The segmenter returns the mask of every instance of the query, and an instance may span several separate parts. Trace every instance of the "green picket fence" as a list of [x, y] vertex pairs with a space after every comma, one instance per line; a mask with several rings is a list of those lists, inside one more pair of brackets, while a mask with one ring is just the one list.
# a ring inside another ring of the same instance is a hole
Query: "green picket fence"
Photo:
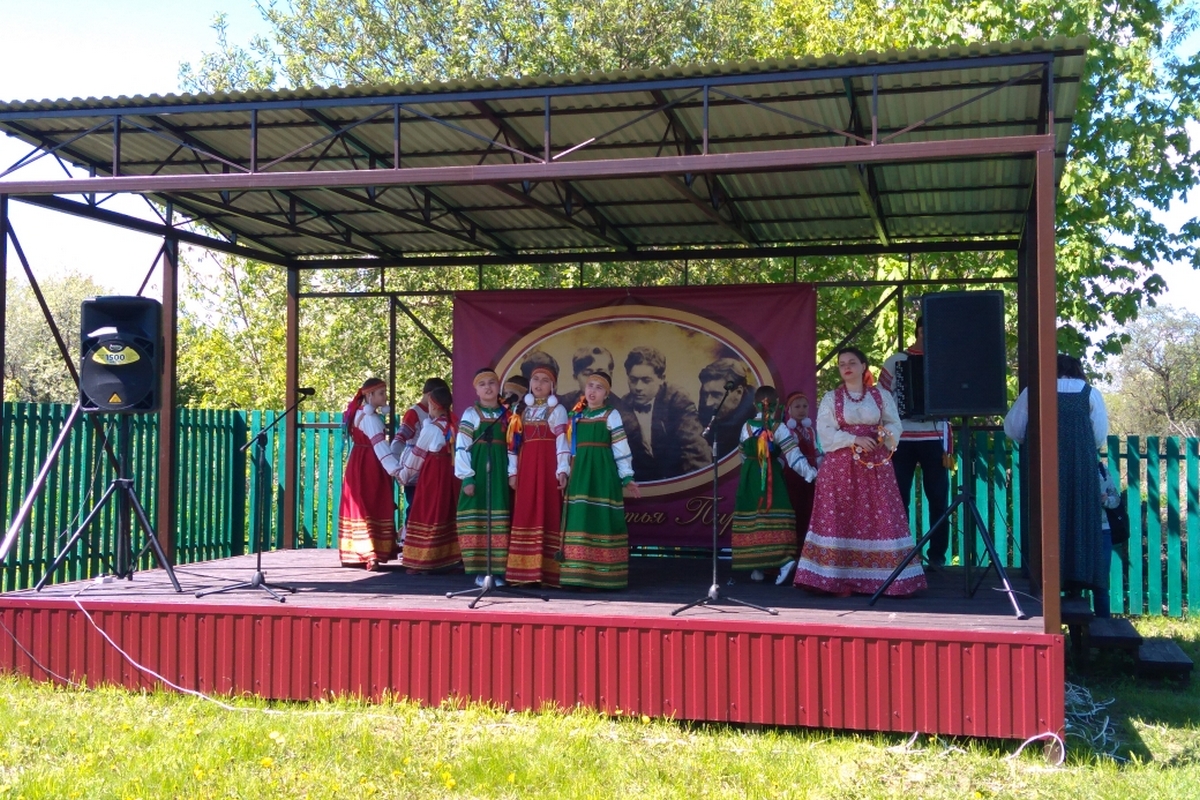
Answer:
[[[249, 553], [260, 539], [268, 550], [282, 546], [283, 425], [268, 431], [263, 444], [241, 449], [277, 418], [279, 412], [181, 409], [179, 416], [179, 457], [176, 563], [187, 563]], [[1200, 440], [1194, 438], [1110, 437], [1105, 458], [1126, 486], [1132, 529], [1130, 545], [1114, 553], [1110, 594], [1114, 613], [1181, 616], [1200, 603]], [[20, 534], [15, 550], [0, 568], [0, 592], [33, 586], [113, 478], [95, 421], [116, 449], [121, 419], [113, 414], [81, 418], [73, 427], [58, 462]], [[308, 412], [299, 416], [297, 546], [336, 548], [336, 518], [347, 447], [335, 412]], [[952, 497], [959, 493], [964, 475], [973, 474], [975, 502], [991, 533], [1002, 563], [1016, 571], [1022, 567], [1020, 452], [998, 431], [973, 432], [974, 471], [962, 469], [963, 437], [958, 437], [959, 465], [952, 476]], [[0, 503], [7, 529], [71, 409], [62, 405], [4, 404], [0, 433], [0, 468], [8, 479]], [[109, 504], [52, 580], [82, 580], [110, 569], [117, 505]], [[157, 415], [130, 416], [131, 469], [138, 493], [152, 521], [156, 519]], [[958, 512], [951, 519], [951, 556], [961, 564], [966, 551], [966, 515]], [[927, 530], [930, 522], [920, 494], [919, 473], [910, 507], [914, 529]], [[985, 552], [977, 534], [974, 552]], [[135, 547], [143, 540], [135, 529]]]
[[[1115, 549], [1110, 567], [1110, 601], [1113, 614], [1181, 616], [1200, 603], [1200, 438], [1110, 436], [1103, 457], [1126, 489], [1132, 536], [1127, 546]], [[974, 498], [1004, 564], [1016, 571], [1023, 565], [1021, 506], [1021, 452], [999, 431], [978, 431], [973, 433]], [[966, 548], [966, 515], [958, 512], [951, 519], [951, 556], [961, 564]], [[930, 521], [920, 493], [919, 470], [910, 502], [910, 514], [919, 533], [928, 530]], [[962, 492], [964, 440], [956, 440], [958, 466], [951, 478], [951, 498]], [[976, 535], [975, 553], [984, 553], [982, 539]]]

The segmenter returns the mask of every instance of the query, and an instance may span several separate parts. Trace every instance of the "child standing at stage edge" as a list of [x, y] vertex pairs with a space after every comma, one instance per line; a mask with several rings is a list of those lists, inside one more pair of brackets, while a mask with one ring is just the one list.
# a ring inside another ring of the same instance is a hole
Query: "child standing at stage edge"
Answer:
[[476, 585], [482, 586], [489, 567], [487, 556], [489, 529], [491, 541], [491, 573], [497, 576], [497, 585], [503, 585], [508, 551], [511, 506], [506, 438], [508, 412], [499, 402], [500, 378], [492, 368], [486, 367], [475, 373], [473, 385], [479, 400], [462, 414], [459, 422], [455, 458], [455, 476], [463, 482], [457, 510], [457, 532], [466, 573], [476, 576]]
[[532, 368], [529, 377], [530, 391], [525, 397], [526, 408], [509, 423], [509, 482], [515, 492], [506, 576], [510, 583], [535, 583], [555, 587], [559, 585], [559, 564], [556, 559], [561, 545], [562, 492], [566, 488], [569, 472], [569, 451], [566, 440], [567, 415], [554, 395], [557, 371], [552, 364], [541, 364]]
[[428, 416], [412, 448], [405, 451], [401, 463], [401, 481], [405, 483], [416, 481], [417, 486], [412, 506], [407, 517], [407, 532], [403, 547], [403, 563], [410, 575], [448, 569], [460, 563], [461, 554], [456, 532], [456, 506], [461, 482], [455, 477], [452, 452], [453, 448], [454, 427], [451, 415], [452, 398], [448, 388], [437, 386], [429, 393]]
[[[815, 485], [793, 470], [785, 469], [784, 477], [788, 495], [795, 514], [797, 542], [796, 555], [782, 567], [776, 580], [777, 585], [785, 584], [796, 564], [805, 539], [812, 513]], [[799, 451], [810, 467], [817, 469], [819, 457], [813, 423], [809, 415], [809, 402], [805, 393], [796, 391], [789, 394], [785, 400], [784, 406], [787, 414], [786, 424], [796, 438]]]
[[[405, 451], [413, 447], [424, 423], [429, 418], [429, 395], [438, 386], [449, 388], [444, 379], [433, 376], [425, 381], [422, 390], [422, 399], [406, 410], [392, 440], [392, 451], [398, 460], [402, 460]], [[415, 482], [404, 485], [405, 504], [404, 509], [406, 518], [415, 496]]]
[[369, 378], [357, 391], [347, 406], [343, 418], [343, 430], [351, 437], [352, 445], [344, 476], [338, 519], [338, 542], [340, 561], [343, 566], [363, 566], [369, 571], [397, 556], [394, 479], [400, 475], [401, 465], [388, 447], [383, 422], [377, 411], [387, 404], [387, 387], [380, 378]]
[[742, 462], [732, 527], [732, 569], [751, 571], [751, 581], [763, 581], [764, 570], [783, 567], [796, 554], [795, 514], [790, 502], [778, 457], [810, 483], [817, 473], [801, 455], [795, 436], [778, 418], [778, 394], [772, 386], [761, 386], [755, 391], [754, 400], [758, 415], [744, 424], [740, 435]]
[[623, 429], [621, 416], [608, 402], [612, 379], [606, 372], [598, 371], [588, 377], [581, 397], [570, 415], [569, 439], [572, 456], [571, 471], [567, 487], [561, 580], [561, 585], [592, 589], [624, 589], [628, 583], [628, 536], [625, 518], [624, 497], [640, 497], [640, 489], [633, 481], [632, 454]]

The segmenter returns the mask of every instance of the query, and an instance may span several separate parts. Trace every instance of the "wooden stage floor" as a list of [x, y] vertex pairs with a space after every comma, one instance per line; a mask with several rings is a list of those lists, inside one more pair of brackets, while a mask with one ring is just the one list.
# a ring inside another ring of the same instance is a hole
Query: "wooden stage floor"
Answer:
[[1044, 633], [1039, 604], [1027, 596], [1018, 596], [1030, 619], [1018, 620], [992, 572], [974, 597], [966, 597], [961, 569], [930, 573], [928, 591], [912, 599], [831, 598], [744, 579], [728, 586], [729, 564], [721, 563], [722, 594], [779, 610], [776, 616], [727, 602], [697, 607], [672, 617], [671, 610], [706, 595], [712, 578], [710, 559], [635, 557], [628, 590], [612, 593], [547, 590], [548, 602], [496, 593], [469, 610], [468, 599], [444, 596], [473, 585], [466, 575], [419, 576], [389, 565], [374, 573], [339, 566], [336, 550], [308, 550], [267, 552], [262, 565], [268, 581], [298, 588], [280, 604], [257, 588], [195, 598], [195, 592], [250, 580], [255, 568], [253, 555], [181, 566], [174, 570], [185, 592], [175, 593], [161, 569], [137, 573], [132, 580], [66, 583], [0, 595], [0, 670], [53, 681], [58, 676], [143, 689], [161, 688], [162, 680], [130, 663], [133, 659], [183, 689], [301, 701], [335, 695], [400, 696], [432, 704], [459, 697], [516, 709], [583, 706], [607, 711], [693, 720], [1011, 738], [1063, 731], [1065, 697], [1064, 636]]
[[[961, 567], [926, 573], [930, 589], [910, 599], [882, 598], [872, 608], [864, 595], [844, 599], [814, 595], [789, 585], [776, 586], [772, 578], [757, 584], [740, 575], [731, 586], [729, 564], [724, 560], [719, 566], [722, 595], [777, 609], [779, 622], [953, 631], [1042, 632], [1041, 604], [1024, 593], [1017, 598], [1030, 619], [1017, 620], [993, 570], [973, 598], [966, 595]], [[314, 609], [367, 608], [379, 611], [434, 611], [466, 609], [468, 599], [447, 599], [445, 593], [474, 587], [472, 578], [462, 574], [408, 575], [400, 565], [386, 564], [376, 572], [340, 567], [335, 550], [306, 549], [263, 553], [262, 566], [268, 581], [297, 588], [297, 594], [286, 595], [288, 607]], [[551, 599], [547, 602], [499, 593], [488, 595], [473, 611], [478, 614], [509, 613], [614, 617], [663, 617], [679, 606], [706, 595], [711, 581], [711, 559], [636, 556], [630, 560], [630, 588], [617, 592], [581, 592], [564, 589], [539, 590]], [[194, 592], [249, 580], [256, 569], [253, 555], [179, 566], [175, 571], [184, 593], [176, 594], [162, 570], [139, 571], [132, 580], [115, 580], [107, 583], [77, 582], [49, 585], [41, 593], [30, 590], [5, 594], [5, 598], [65, 599], [79, 593], [90, 602], [177, 604], [236, 606], [276, 603], [260, 589], [244, 589], [197, 599]], [[686, 610], [681, 616], [703, 619], [773, 619], [761, 612], [728, 602]], [[1014, 576], [1014, 588], [1023, 591], [1026, 582]]]

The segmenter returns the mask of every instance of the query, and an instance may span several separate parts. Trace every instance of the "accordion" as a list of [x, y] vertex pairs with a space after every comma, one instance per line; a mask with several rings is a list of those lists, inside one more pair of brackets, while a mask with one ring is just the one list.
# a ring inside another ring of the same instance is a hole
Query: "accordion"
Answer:
[[909, 355], [905, 358], [896, 362], [893, 386], [893, 392], [900, 418], [917, 421], [926, 419], [925, 410], [924, 355]]

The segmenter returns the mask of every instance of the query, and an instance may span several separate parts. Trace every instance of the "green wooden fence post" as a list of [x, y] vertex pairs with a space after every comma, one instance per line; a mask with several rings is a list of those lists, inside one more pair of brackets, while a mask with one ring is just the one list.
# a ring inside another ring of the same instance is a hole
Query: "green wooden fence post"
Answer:
[[1180, 443], [1178, 437], [1172, 436], [1166, 439], [1167, 497], [1167, 561], [1166, 570], [1168, 615], [1178, 617], [1182, 615], [1182, 592], [1181, 525], [1179, 497], [1179, 475], [1181, 463]]
[[299, 430], [300, 441], [297, 451], [303, 462], [297, 471], [301, 484], [297, 499], [300, 505], [295, 517], [299, 528], [296, 538], [296, 547], [307, 547], [315, 544], [314, 527], [317, 502], [316, 501], [318, 466], [316, 462], [315, 431], [312, 427], [316, 419], [315, 413], [306, 411], [302, 416], [303, 425]]
[[1186, 507], [1187, 547], [1187, 572], [1185, 576], [1189, 615], [1200, 614], [1200, 438], [1187, 438], [1185, 442], [1186, 457], [1187, 503]]
[[1162, 565], [1163, 543], [1161, 516], [1162, 507], [1160, 439], [1156, 436], [1147, 436], [1146, 441], [1146, 479], [1145, 486], [1147, 501], [1146, 532], [1146, 567], [1147, 613], [1152, 616], [1162, 615], [1163, 573]]
[[230, 484], [232, 488], [229, 499], [228, 532], [229, 556], [244, 555], [247, 532], [252, 528], [252, 524], [248, 524], [247, 507], [248, 477], [249, 477], [247, 451], [240, 449], [249, 441], [247, 413], [243, 411], [231, 411], [228, 460], [230, 471]]
[[1128, 543], [1129, 577], [1129, 585], [1128, 594], [1131, 614], [1141, 615], [1146, 613], [1145, 594], [1145, 542], [1144, 507], [1142, 491], [1140, 442], [1138, 436], [1129, 436], [1127, 440], [1126, 461], [1126, 481], [1128, 493], [1128, 506], [1131, 528], [1130, 539]]
[[[323, 427], [312, 432], [314, 436], [318, 441], [318, 461], [320, 465], [319, 477], [321, 482], [318, 494], [317, 517], [316, 546], [322, 548], [330, 548], [330, 506], [329, 501], [331, 493], [331, 474], [337, 468], [330, 462], [330, 442], [329, 429]], [[326, 425], [330, 422], [331, 416], [329, 412], [321, 412], [318, 419], [321, 424]]]
[[[1122, 554], [1122, 548], [1115, 545], [1109, 567], [1109, 578], [1110, 612], [1115, 613], [1124, 613], [1126, 608], [1125, 585], [1124, 576], [1125, 558]], [[1107, 441], [1107, 462], [1106, 467], [1120, 489], [1120, 436], [1110, 435]]]
[[[254, 543], [256, 548], [259, 542], [265, 542], [263, 523], [266, 516], [263, 512], [264, 501], [261, 497], [263, 484], [261, 459], [265, 459], [265, 454], [260, 456], [264, 449], [254, 443], [246, 452], [249, 464], [248, 473], [248, 513], [249, 525], [243, 532], [246, 540]], [[253, 440], [262, 429], [262, 412], [258, 410], [250, 411], [248, 440]], [[246, 552], [246, 542], [242, 541], [242, 552]]]
[[993, 493], [992, 506], [994, 517], [992, 528], [993, 539], [1002, 562], [1007, 567], [1011, 567], [1013, 563], [1009, 523], [1012, 517], [1009, 511], [1009, 483], [1010, 467], [1006, 437], [1001, 430], [992, 434], [992, 478], [990, 482]]

